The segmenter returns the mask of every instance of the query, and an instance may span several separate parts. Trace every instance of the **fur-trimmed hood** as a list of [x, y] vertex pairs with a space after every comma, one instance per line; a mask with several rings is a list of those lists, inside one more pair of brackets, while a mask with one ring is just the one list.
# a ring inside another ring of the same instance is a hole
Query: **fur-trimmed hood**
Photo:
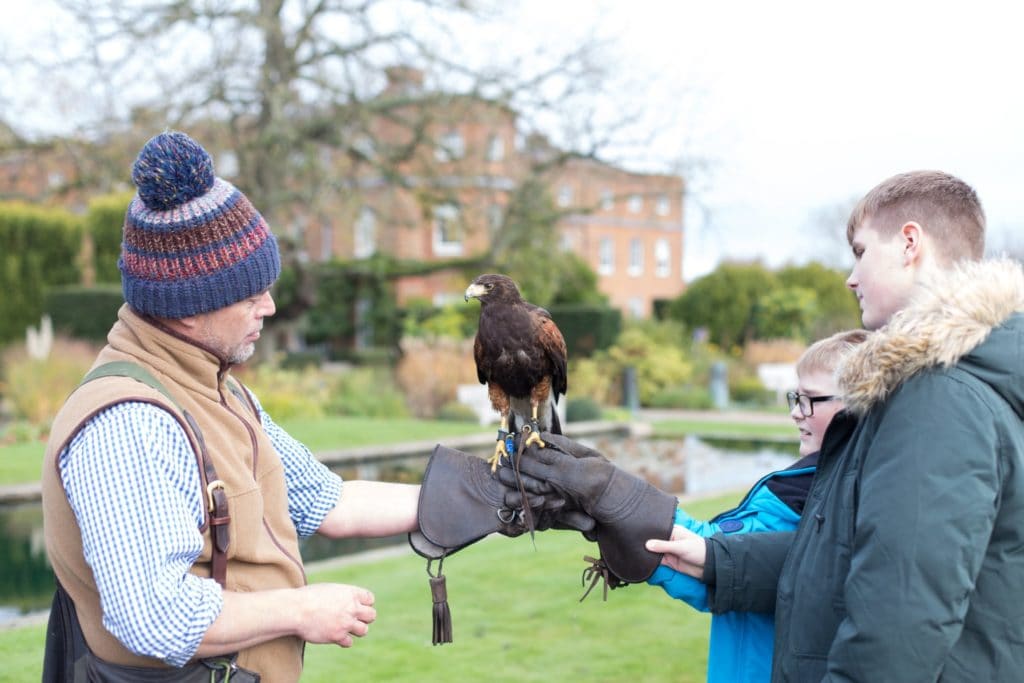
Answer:
[[1018, 415], [1024, 416], [1024, 321], [1020, 315], [1010, 322], [1013, 313], [1024, 312], [1024, 271], [1018, 262], [1006, 259], [964, 262], [944, 272], [941, 278], [920, 285], [908, 306], [893, 316], [889, 323], [875, 332], [851, 354], [840, 370], [838, 379], [847, 410], [861, 416], [875, 404], [884, 400], [909, 377], [927, 368], [957, 364], [983, 380], [1008, 401]]

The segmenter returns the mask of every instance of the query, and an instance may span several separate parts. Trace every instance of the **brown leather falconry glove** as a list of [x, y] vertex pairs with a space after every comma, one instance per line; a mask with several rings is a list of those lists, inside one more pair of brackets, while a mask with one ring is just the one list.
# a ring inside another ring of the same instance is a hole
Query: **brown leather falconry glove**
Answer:
[[[618, 468], [599, 453], [560, 435], [542, 433], [545, 448], [529, 446], [518, 460], [518, 466], [525, 490], [532, 493], [543, 492], [546, 484], [565, 497], [569, 507], [580, 509], [595, 520], [595, 527], [584, 535], [598, 543], [604, 564], [617, 579], [627, 583], [643, 582], [651, 576], [660, 563], [661, 555], [646, 550], [645, 541], [652, 538], [670, 539], [677, 499], [641, 479]], [[515, 471], [506, 465], [499, 470], [499, 478], [510, 487], [515, 485]], [[517, 491], [506, 499], [515, 502], [518, 498]]]
[[[451, 625], [446, 596], [445, 578], [442, 573], [443, 559], [494, 532], [513, 537], [518, 536], [529, 530], [518, 494], [510, 506], [505, 500], [514, 492], [494, 476], [488, 463], [482, 459], [437, 444], [424, 473], [418, 504], [418, 530], [409, 533], [409, 543], [417, 553], [428, 560], [428, 569], [435, 606], [434, 644], [451, 642]], [[578, 511], [563, 513], [565, 498], [549, 487], [546, 492], [528, 492], [527, 499], [535, 530], [542, 530], [557, 524], [572, 524], [574, 528], [586, 529], [593, 526], [593, 520]], [[431, 564], [438, 560], [437, 575], [431, 574]]]

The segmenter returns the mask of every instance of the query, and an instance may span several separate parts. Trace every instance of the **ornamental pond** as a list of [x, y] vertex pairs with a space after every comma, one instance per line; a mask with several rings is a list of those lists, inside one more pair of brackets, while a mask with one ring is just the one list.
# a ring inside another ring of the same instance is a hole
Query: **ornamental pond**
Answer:
[[[620, 466], [643, 477], [660, 488], [685, 497], [742, 489], [749, 486], [766, 473], [792, 464], [797, 452], [795, 443], [701, 439], [696, 437], [661, 439], [631, 435], [627, 425], [597, 426], [593, 423], [588, 427], [573, 425], [572, 435], [611, 458]], [[20, 618], [48, 609], [53, 590], [53, 576], [45, 555], [41, 506], [37, 499], [20, 502], [0, 502], [0, 627], [14, 623]], [[433, 444], [417, 443], [325, 453], [318, 455], [344, 478], [419, 483]], [[405, 535], [385, 538], [330, 540], [315, 536], [301, 542], [303, 559], [308, 563], [380, 548], [406, 545]], [[493, 437], [447, 441], [446, 445], [487, 456], [493, 451]]]

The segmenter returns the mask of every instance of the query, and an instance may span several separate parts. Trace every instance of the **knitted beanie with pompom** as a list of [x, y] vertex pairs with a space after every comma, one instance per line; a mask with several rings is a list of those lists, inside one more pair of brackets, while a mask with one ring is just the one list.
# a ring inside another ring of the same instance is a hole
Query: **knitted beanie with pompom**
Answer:
[[211, 156], [194, 140], [182, 132], [165, 132], [150, 139], [140, 152], [132, 168], [132, 179], [138, 190], [125, 215], [121, 256], [118, 261], [125, 300], [138, 312], [157, 317], [178, 319], [216, 310], [259, 294], [271, 286], [280, 275], [280, 259], [277, 243], [264, 219], [239, 189], [215, 175]]

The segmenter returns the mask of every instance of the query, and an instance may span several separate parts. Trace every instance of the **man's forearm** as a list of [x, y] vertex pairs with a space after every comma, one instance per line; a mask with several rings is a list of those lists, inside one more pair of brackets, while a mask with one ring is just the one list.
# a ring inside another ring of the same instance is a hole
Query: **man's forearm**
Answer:
[[417, 528], [417, 511], [420, 487], [415, 485], [355, 480], [345, 482], [337, 505], [326, 515], [317, 532], [332, 538], [385, 536], [413, 531]]
[[333, 643], [346, 647], [351, 646], [354, 638], [366, 635], [369, 625], [376, 617], [373, 594], [366, 589], [342, 584], [315, 584], [299, 588], [259, 591], [248, 593], [223, 591], [223, 608], [204, 636], [194, 656], [199, 658], [234, 652], [284, 636], [296, 636], [308, 642], [321, 643]]

